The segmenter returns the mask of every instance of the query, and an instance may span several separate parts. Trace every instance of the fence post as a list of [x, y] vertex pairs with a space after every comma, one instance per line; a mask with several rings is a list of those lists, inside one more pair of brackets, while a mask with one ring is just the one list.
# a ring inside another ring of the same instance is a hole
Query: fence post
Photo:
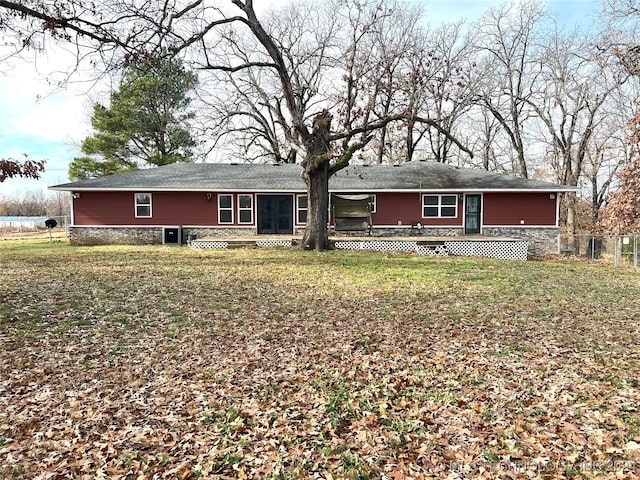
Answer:
[[618, 266], [618, 257], [619, 251], [618, 240], [619, 236], [615, 234], [614, 239], [614, 267], [617, 268]]
[[640, 236], [640, 235], [636, 234], [634, 237], [634, 268], [638, 268], [638, 239]]

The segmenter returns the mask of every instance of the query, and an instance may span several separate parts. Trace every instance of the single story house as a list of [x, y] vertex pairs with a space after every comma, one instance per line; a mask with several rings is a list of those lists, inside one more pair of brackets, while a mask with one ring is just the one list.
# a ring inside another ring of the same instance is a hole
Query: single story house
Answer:
[[[171, 243], [178, 234], [180, 243], [190, 237], [214, 236], [297, 235], [305, 228], [307, 209], [306, 185], [301, 177], [301, 166], [286, 164], [178, 163], [159, 167], [52, 186], [51, 190], [72, 192], [72, 210], [71, 243], [76, 244], [134, 243]], [[557, 251], [560, 194], [575, 190], [566, 186], [426, 161], [414, 161], [396, 165], [351, 165], [330, 178], [331, 208], [331, 228], [376, 236], [418, 235], [443, 237], [479, 235], [525, 239], [529, 242], [529, 254], [540, 254]]]

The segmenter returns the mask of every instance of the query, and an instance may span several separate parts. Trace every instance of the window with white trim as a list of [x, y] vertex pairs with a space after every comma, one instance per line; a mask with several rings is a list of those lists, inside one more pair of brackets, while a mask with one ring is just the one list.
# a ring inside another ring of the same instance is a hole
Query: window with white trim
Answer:
[[227, 194], [218, 194], [218, 224], [233, 224], [233, 195]]
[[370, 197], [369, 205], [370, 213], [376, 213], [377, 203], [377, 199], [375, 194], [371, 194]]
[[307, 195], [297, 195], [296, 200], [297, 204], [296, 208], [297, 214], [297, 224], [307, 224], [308, 203], [308, 199]]
[[253, 224], [253, 195], [238, 195], [238, 222], [241, 224]]
[[458, 206], [457, 195], [423, 195], [423, 218], [453, 218], [457, 217], [457, 210]]
[[152, 218], [152, 193], [135, 193], [135, 218]]

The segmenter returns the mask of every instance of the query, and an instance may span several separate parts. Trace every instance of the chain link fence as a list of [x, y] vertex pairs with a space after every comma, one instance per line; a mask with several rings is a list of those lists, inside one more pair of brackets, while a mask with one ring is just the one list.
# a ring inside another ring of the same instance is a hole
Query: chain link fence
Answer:
[[616, 235], [577, 235], [561, 234], [558, 241], [559, 249], [558, 253], [570, 256], [574, 256], [595, 261], [599, 261], [616, 267], [625, 266], [638, 268], [639, 264], [640, 248], [640, 234]]
[[[52, 238], [68, 238], [69, 234], [70, 220], [70, 216], [52, 216], [48, 217], [0, 217], [0, 239], [11, 240], [39, 238], [49, 238], [50, 233]], [[58, 225], [49, 231], [45, 224], [47, 219], [54, 219]]]

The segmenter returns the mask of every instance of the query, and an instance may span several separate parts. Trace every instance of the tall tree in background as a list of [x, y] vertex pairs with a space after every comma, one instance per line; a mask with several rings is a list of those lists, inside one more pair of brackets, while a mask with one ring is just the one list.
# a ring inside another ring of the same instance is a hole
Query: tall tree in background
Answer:
[[525, 125], [532, 115], [527, 99], [532, 95], [532, 86], [535, 82], [534, 50], [538, 33], [537, 28], [546, 14], [541, 3], [533, 2], [525, 2], [518, 4], [513, 3], [489, 9], [478, 25], [477, 46], [481, 56], [479, 62], [484, 72], [484, 84], [479, 87], [476, 98], [477, 104], [488, 111], [497, 121], [511, 143], [515, 158], [513, 173], [526, 178], [529, 176], [525, 136]]
[[[263, 22], [272, 38], [277, 39], [284, 60], [292, 73], [293, 94], [301, 112], [309, 119], [322, 107], [335, 112], [334, 127], [342, 133], [384, 120], [359, 155], [377, 163], [411, 159], [416, 146], [428, 130], [433, 130], [451, 143], [455, 143], [444, 120], [437, 118], [428, 106], [430, 92], [425, 89], [427, 82], [437, 83], [441, 87], [458, 89], [459, 79], [450, 74], [461, 57], [452, 58], [435, 51], [441, 48], [448, 54], [459, 38], [447, 39], [448, 43], [430, 49], [430, 38], [419, 24], [423, 17], [419, 8], [406, 6], [393, 1], [373, 1], [350, 3], [338, 0], [318, 2], [304, 1], [293, 2], [266, 15]], [[254, 68], [242, 70], [206, 64], [199, 67], [214, 73], [216, 81], [203, 82], [203, 90], [209, 84], [216, 85], [216, 90], [208, 89], [204, 96], [217, 114], [212, 123], [217, 126], [215, 136], [236, 147], [237, 156], [251, 161], [268, 158], [281, 162], [291, 162], [291, 153], [286, 138], [293, 130], [283, 98], [277, 95], [278, 78], [268, 68], [268, 62], [256, 62], [257, 45], [247, 48], [252, 43], [234, 30], [226, 36], [234, 38], [234, 48], [229, 52], [247, 65], [252, 58]], [[334, 147], [335, 159], [345, 143], [340, 140]], [[445, 102], [451, 100], [455, 93], [444, 91]], [[384, 122], [405, 117], [400, 121]]]
[[[608, 100], [626, 81], [628, 75], [609, 69], [605, 61], [599, 61], [591, 43], [577, 30], [562, 31], [556, 26], [546, 33], [538, 49], [539, 55], [538, 59], [539, 69], [536, 80], [526, 101], [543, 125], [543, 138], [547, 143], [550, 162], [558, 181], [569, 186], [578, 188], [593, 141], [602, 125]], [[576, 193], [570, 191], [565, 198], [567, 234], [577, 234], [577, 202]], [[570, 236], [569, 246], [575, 253], [579, 243]]]
[[626, 113], [632, 105], [616, 99], [607, 106], [606, 111], [591, 142], [586, 155], [583, 175], [587, 188], [583, 194], [590, 202], [590, 216], [588, 223], [590, 232], [596, 232], [602, 212], [608, 200], [611, 187], [619, 171], [623, 170], [630, 163], [633, 150], [629, 144], [625, 129], [621, 127], [630, 115]]
[[[449, 134], [457, 131], [462, 116], [466, 114], [472, 105], [472, 97], [475, 92], [475, 72], [476, 68], [472, 41], [468, 34], [464, 34], [463, 23], [459, 23], [445, 24], [429, 31], [425, 38], [415, 38], [420, 43], [415, 52], [409, 52], [425, 67], [423, 72], [416, 70], [415, 81], [409, 83], [409, 88], [413, 88], [412, 84], [423, 89], [421, 101], [416, 105], [418, 114], [435, 120]], [[408, 158], [412, 159], [421, 139], [424, 138], [426, 144], [423, 148], [426, 157], [442, 163], [448, 163], [457, 156], [460, 160], [456, 144], [450, 135], [443, 135], [440, 130], [417, 124], [417, 135], [413, 135], [414, 145], [407, 144]], [[409, 105], [415, 103], [410, 100]], [[463, 159], [469, 158], [466, 154]]]
[[605, 16], [607, 20], [607, 24], [606, 31], [603, 35], [602, 46], [616, 55], [622, 65], [631, 75], [640, 76], [640, 38], [637, 37], [640, 33], [640, 0], [605, 0]]
[[[224, 32], [227, 42], [223, 45], [217, 45], [218, 55], [224, 55], [237, 66], [231, 67], [212, 55], [196, 63], [201, 72], [199, 96], [206, 106], [204, 131], [227, 156], [232, 156], [240, 161], [259, 162], [295, 163], [300, 160], [300, 151], [291, 140], [296, 134], [285, 97], [281, 93], [281, 82], [272, 62], [254, 35], [232, 24]], [[337, 13], [340, 9], [336, 2], [302, 0], [290, 3], [277, 10], [266, 12], [262, 21], [270, 37], [276, 42], [284, 63], [290, 73], [291, 91], [295, 104], [306, 122], [311, 122], [314, 115], [324, 108], [336, 107], [329, 99], [332, 94], [331, 84], [327, 80], [327, 72], [337, 67], [339, 54], [337, 37], [346, 22]]]
[[[620, 187], [617, 191], [610, 193], [608, 201], [600, 220], [600, 226], [606, 231], [617, 234], [636, 232], [640, 232], [640, 101], [636, 96], [635, 105], [635, 115], [628, 121], [628, 144], [630, 148], [630, 163], [617, 175]], [[640, 77], [640, 42], [637, 36], [640, 23], [640, 0], [608, 0], [606, 4], [608, 8], [606, 13], [609, 21], [609, 30], [615, 32], [605, 34], [602, 44], [607, 51], [611, 51], [618, 59], [621, 65], [628, 73], [636, 78]]]
[[618, 174], [620, 188], [610, 194], [608, 203], [603, 212], [600, 224], [604, 230], [616, 234], [640, 232], [640, 108], [629, 124], [630, 132], [630, 143], [632, 147], [632, 159], [628, 166]]
[[189, 131], [187, 121], [193, 117], [193, 113], [187, 111], [191, 101], [189, 94], [198, 81], [196, 75], [186, 70], [180, 61], [160, 56], [149, 56], [136, 60], [126, 68], [118, 91], [112, 93], [110, 106], [106, 107], [98, 103], [94, 105], [91, 122], [96, 133], [83, 141], [81, 149], [86, 156], [75, 158], [70, 165], [69, 176], [72, 181], [135, 170], [141, 167], [164, 165], [180, 161], [191, 161], [192, 151], [196, 144]]
[[[400, 7], [394, 6], [394, 10], [380, 20], [371, 31], [371, 35], [363, 36], [361, 15], [350, 15], [351, 19], [348, 29], [352, 32], [351, 39], [352, 48], [348, 49], [350, 59], [345, 65], [348, 75], [344, 91], [349, 92], [349, 86], [355, 86], [354, 92], [361, 91], [365, 100], [363, 114], [372, 118], [380, 119], [408, 108], [406, 104], [406, 93], [402, 88], [407, 82], [408, 69], [407, 64], [418, 38], [424, 38], [424, 33], [419, 24], [423, 17], [419, 7]], [[377, 164], [410, 161], [410, 152], [405, 149], [402, 140], [404, 131], [400, 125], [388, 124], [378, 130], [373, 139], [367, 157]], [[351, 94], [346, 97], [344, 105], [352, 104], [357, 95]]]
[[604, 231], [616, 234], [635, 233], [640, 232], [640, 157], [637, 153], [633, 160], [623, 171], [618, 174], [618, 179], [620, 183], [618, 190], [610, 193], [608, 202], [602, 213], [599, 224]]

